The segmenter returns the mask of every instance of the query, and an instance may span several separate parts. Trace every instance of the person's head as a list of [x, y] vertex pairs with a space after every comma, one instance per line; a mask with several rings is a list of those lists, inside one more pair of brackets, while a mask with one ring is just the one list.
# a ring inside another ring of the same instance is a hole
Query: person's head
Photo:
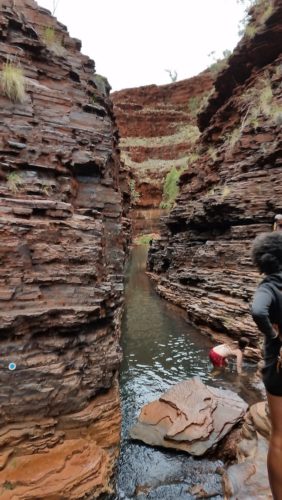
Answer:
[[255, 238], [252, 247], [252, 258], [253, 262], [258, 268], [261, 273], [269, 274], [273, 274], [282, 271], [282, 232], [274, 232], [270, 233], [263, 233]]
[[274, 231], [282, 231], [282, 214], [277, 214], [274, 219]]
[[238, 341], [238, 345], [240, 350], [243, 351], [244, 351], [244, 350], [249, 344], [249, 339], [245, 337], [240, 337]]

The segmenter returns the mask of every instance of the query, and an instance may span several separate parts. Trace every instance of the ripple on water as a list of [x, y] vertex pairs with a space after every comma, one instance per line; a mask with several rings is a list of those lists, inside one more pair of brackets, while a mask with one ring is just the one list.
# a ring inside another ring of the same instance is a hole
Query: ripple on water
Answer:
[[260, 396], [252, 383], [254, 368], [251, 364], [245, 366], [247, 372], [239, 378], [233, 369], [216, 375], [212, 372], [208, 357], [208, 353], [211, 346], [210, 340], [200, 335], [198, 331], [188, 324], [178, 310], [164, 301], [157, 295], [144, 271], [146, 254], [143, 247], [138, 247], [132, 253], [131, 264], [128, 271], [128, 281], [126, 291], [126, 305], [122, 325], [122, 340], [124, 355], [120, 380], [123, 418], [122, 431], [122, 444], [118, 472], [118, 499], [134, 498], [138, 499], [181, 500], [196, 499], [191, 487], [203, 485], [209, 497], [217, 500], [222, 498], [221, 477], [218, 472], [221, 462], [202, 459], [197, 460], [182, 453], [152, 448], [140, 443], [132, 443], [128, 436], [128, 430], [134, 424], [143, 405], [157, 398], [170, 387], [181, 380], [199, 375], [204, 382], [217, 387], [234, 390], [250, 403], [256, 401]]

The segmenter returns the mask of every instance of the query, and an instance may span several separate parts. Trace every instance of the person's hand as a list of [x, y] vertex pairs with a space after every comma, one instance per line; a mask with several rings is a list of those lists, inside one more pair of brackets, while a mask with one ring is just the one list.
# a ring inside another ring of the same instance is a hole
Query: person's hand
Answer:
[[272, 327], [276, 335], [274, 336], [276, 337], [272, 337], [275, 339], [278, 338], [280, 334], [279, 329], [277, 324], [272, 324]]
[[275, 334], [275, 337], [272, 338], [276, 339], [279, 338], [279, 339], [282, 343], [282, 335], [279, 330], [279, 328], [277, 324], [273, 324], [272, 327], [275, 332], [276, 336]]
[[279, 332], [278, 325], [276, 324], [272, 324], [272, 327], [274, 331], [278, 334], [279, 334]]

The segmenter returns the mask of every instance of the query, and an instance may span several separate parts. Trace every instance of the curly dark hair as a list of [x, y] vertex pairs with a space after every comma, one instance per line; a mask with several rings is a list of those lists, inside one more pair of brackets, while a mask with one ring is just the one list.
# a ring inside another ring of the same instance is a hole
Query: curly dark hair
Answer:
[[253, 243], [252, 248], [252, 258], [253, 262], [258, 268], [261, 272], [267, 274], [271, 274], [276, 273], [282, 270], [282, 232], [275, 232], [271, 233], [263, 233], [256, 237]]

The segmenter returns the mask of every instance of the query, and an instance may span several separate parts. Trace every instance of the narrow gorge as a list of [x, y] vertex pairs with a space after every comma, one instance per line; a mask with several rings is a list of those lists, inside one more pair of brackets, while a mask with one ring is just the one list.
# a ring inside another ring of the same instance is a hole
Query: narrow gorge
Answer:
[[[251, 9], [245, 33], [232, 54], [191, 78], [162, 85], [149, 85], [112, 92], [107, 79], [96, 72], [95, 62], [81, 52], [81, 41], [70, 36], [67, 27], [34, 0], [0, 0], [0, 231], [1, 235], [0, 322], [0, 495], [3, 500], [88, 500], [224, 498], [271, 499], [265, 462], [271, 425], [256, 371], [261, 355], [261, 340], [250, 314], [250, 302], [260, 277], [251, 262], [250, 246], [257, 233], [272, 230], [275, 215], [282, 212], [282, 5], [281, 0], [259, 0]], [[246, 377], [241, 379], [232, 370], [218, 379], [210, 371], [208, 352], [214, 341], [237, 340], [243, 333], [250, 341], [246, 358]], [[156, 441], [142, 441], [188, 452], [183, 454], [134, 443], [148, 423]], [[139, 235], [149, 237], [149, 248], [132, 244]], [[191, 424], [199, 442], [188, 446]], [[169, 424], [160, 441], [159, 423]], [[147, 408], [164, 408], [163, 418]], [[177, 446], [171, 446], [167, 433], [176, 438]], [[106, 20], [98, 19], [105, 22], [105, 37], [111, 35]], [[135, 423], [142, 406], [140, 425]], [[203, 432], [209, 445], [204, 446]]]

